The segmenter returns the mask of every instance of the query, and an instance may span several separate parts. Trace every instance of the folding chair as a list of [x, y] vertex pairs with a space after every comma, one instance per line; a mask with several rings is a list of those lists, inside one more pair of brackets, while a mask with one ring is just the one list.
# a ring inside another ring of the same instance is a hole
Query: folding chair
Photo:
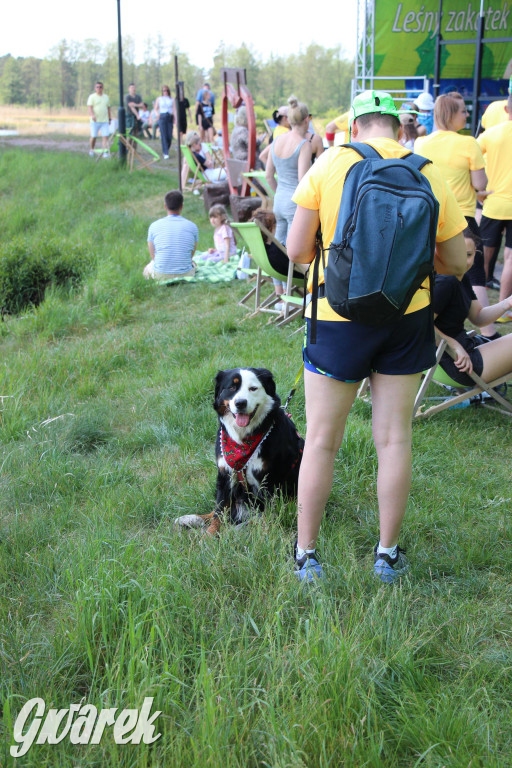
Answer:
[[214, 164], [213, 168], [224, 168], [225, 165], [223, 152], [221, 147], [214, 143], [204, 143], [203, 146], [207, 148], [208, 152], [211, 154]]
[[270, 186], [265, 175], [265, 171], [249, 171], [242, 174], [247, 180], [248, 184], [257, 196], [261, 197], [262, 201], [262, 207], [268, 210], [272, 210], [275, 192]]
[[[204, 173], [191, 150], [187, 145], [180, 145], [181, 151], [184, 159], [193, 175], [192, 183], [185, 185], [183, 191], [194, 191], [197, 189], [201, 189], [205, 184], [215, 183], [216, 179], [209, 179]], [[223, 169], [219, 167], [218, 171], [219, 177], [218, 181], [223, 181], [220, 177]]]
[[[466, 387], [455, 381], [438, 365], [445, 350], [455, 360], [455, 354], [449, 348], [445, 339], [441, 339], [438, 345], [436, 355], [436, 361], [432, 368], [426, 372], [414, 404], [413, 417], [422, 418], [456, 406], [466, 401], [477, 403], [497, 411], [505, 415], [512, 416], [512, 404], [496, 391], [496, 388], [512, 379], [512, 371], [505, 375], [491, 382], [485, 382], [475, 373], [468, 374], [473, 381], [475, 385]], [[422, 403], [431, 382], [437, 383], [453, 393], [441, 398], [435, 398], [441, 401], [423, 410], [424, 406]], [[474, 335], [475, 331], [470, 331], [468, 335]]]
[[246, 161], [237, 160], [229, 157], [226, 161], [226, 169], [228, 173], [229, 178], [233, 187], [240, 189], [242, 185], [242, 177], [244, 169], [248, 166]]
[[130, 172], [147, 168], [151, 170], [150, 166], [160, 160], [158, 153], [151, 147], [141, 140], [134, 136], [127, 134], [123, 136], [117, 132], [113, 136], [110, 148], [110, 153], [117, 153], [119, 148], [119, 141], [126, 148], [127, 156], [127, 165]]
[[[291, 261], [287, 275], [280, 274], [270, 264], [265, 247], [262, 232], [270, 239], [287, 255], [284, 246], [275, 239], [267, 229], [258, 222], [247, 222], [239, 223], [233, 221], [230, 225], [240, 233], [254, 262], [257, 266], [257, 270], [255, 286], [240, 300], [239, 304], [244, 306], [249, 298], [254, 296], [254, 309], [249, 316], [252, 317], [262, 312], [279, 315], [276, 325], [280, 326], [284, 325], [302, 312], [302, 298], [298, 299], [293, 296], [293, 292], [299, 293], [303, 285], [303, 278], [293, 278], [293, 265]], [[262, 300], [261, 290], [265, 282], [269, 282], [271, 277], [283, 281], [287, 280], [287, 298], [291, 298], [293, 303], [301, 304], [290, 312], [287, 303], [284, 312], [277, 310], [272, 306], [283, 297], [277, 297], [272, 287], [272, 293]]]

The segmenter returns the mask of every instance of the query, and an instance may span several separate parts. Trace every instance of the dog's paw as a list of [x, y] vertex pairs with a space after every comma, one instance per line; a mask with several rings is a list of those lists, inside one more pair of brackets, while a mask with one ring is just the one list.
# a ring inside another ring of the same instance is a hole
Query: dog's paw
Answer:
[[190, 528], [201, 528], [205, 526], [205, 521], [203, 517], [198, 515], [190, 514], [179, 517], [175, 519], [174, 524], [179, 527]]

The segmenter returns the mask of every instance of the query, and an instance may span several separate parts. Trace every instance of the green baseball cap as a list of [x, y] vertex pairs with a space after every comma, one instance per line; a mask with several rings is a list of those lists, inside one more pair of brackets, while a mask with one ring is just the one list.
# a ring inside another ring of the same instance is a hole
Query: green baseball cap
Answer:
[[382, 91], [368, 90], [356, 96], [350, 109], [349, 124], [351, 126], [353, 121], [359, 116], [370, 113], [378, 113], [391, 115], [400, 120], [400, 115], [392, 98], [388, 93]]

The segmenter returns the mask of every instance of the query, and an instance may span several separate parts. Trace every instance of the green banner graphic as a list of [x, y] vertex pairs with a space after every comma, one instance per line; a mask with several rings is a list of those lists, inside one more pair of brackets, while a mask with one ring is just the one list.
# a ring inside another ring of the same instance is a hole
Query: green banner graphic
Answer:
[[[375, 41], [374, 74], [378, 76], [424, 76], [433, 77], [437, 34], [439, 26], [439, 0], [428, 0], [412, 9], [409, 3], [392, 0], [375, 0]], [[489, 42], [494, 38], [512, 37], [512, 0], [486, 0], [483, 7], [485, 19], [484, 45], [482, 64], [482, 77], [495, 79], [508, 78], [512, 75], [512, 42]], [[446, 0], [443, 4], [441, 31], [444, 40], [476, 39], [480, 8], [479, 0]], [[473, 78], [476, 44], [443, 45], [441, 55], [441, 77], [446, 78]]]

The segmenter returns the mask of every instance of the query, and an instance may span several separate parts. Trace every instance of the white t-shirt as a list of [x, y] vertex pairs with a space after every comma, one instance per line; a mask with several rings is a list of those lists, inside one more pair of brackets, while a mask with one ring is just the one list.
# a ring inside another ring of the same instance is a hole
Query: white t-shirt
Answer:
[[160, 96], [158, 99], [158, 108], [161, 115], [166, 113], [173, 114], [173, 105], [174, 99], [168, 96]]

